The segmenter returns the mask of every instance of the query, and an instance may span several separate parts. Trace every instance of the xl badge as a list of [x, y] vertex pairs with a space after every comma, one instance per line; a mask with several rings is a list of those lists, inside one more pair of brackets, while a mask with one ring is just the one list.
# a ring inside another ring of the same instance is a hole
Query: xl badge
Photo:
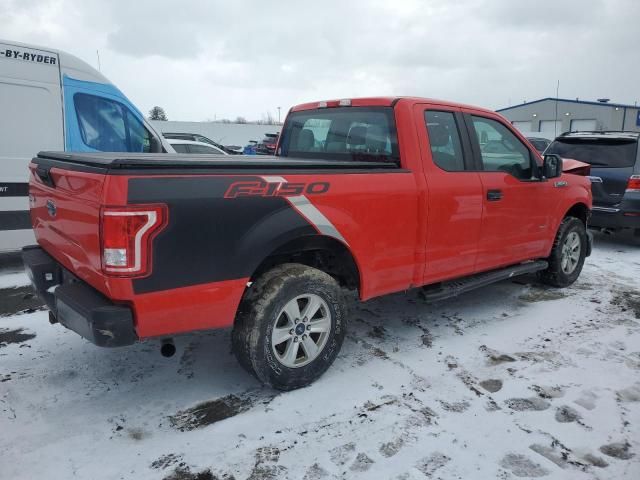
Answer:
[[57, 212], [57, 208], [55, 204], [52, 200], [47, 200], [46, 204], [48, 212], [51, 217], [55, 217]]

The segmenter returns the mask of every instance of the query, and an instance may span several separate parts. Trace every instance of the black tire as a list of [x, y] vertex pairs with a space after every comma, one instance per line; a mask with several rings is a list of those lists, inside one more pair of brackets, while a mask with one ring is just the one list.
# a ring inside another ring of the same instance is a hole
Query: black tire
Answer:
[[[346, 331], [346, 305], [341, 288], [335, 279], [322, 271], [300, 264], [283, 264], [272, 269], [260, 276], [246, 291], [238, 311], [232, 335], [232, 344], [233, 350], [240, 364], [263, 383], [280, 390], [293, 390], [310, 384], [322, 375], [334, 361], [342, 345]], [[285, 305], [300, 296], [309, 294], [316, 295], [325, 302], [331, 317], [331, 326], [326, 340], [317, 357], [306, 365], [290, 368], [281, 363], [272, 349], [272, 332]]]
[[[542, 282], [548, 285], [556, 287], [565, 287], [574, 283], [580, 274], [585, 260], [588, 240], [585, 225], [581, 220], [575, 217], [565, 217], [561, 223], [555, 238], [551, 253], [548, 258], [549, 266], [546, 270], [540, 272], [539, 277]], [[562, 267], [563, 247], [568, 236], [574, 232], [576, 233], [580, 241], [580, 249], [578, 262], [570, 273], [565, 272]]]

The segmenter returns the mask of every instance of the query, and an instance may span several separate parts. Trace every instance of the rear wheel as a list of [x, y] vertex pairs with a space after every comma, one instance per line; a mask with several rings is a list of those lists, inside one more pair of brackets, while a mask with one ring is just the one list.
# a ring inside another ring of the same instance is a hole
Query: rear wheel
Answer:
[[284, 264], [267, 272], [257, 279], [247, 291], [239, 309], [232, 335], [234, 352], [242, 366], [264, 383], [281, 390], [290, 390], [308, 385], [321, 376], [334, 361], [341, 347], [345, 333], [345, 302], [340, 287], [334, 278], [319, 270], [299, 264]]
[[573, 217], [566, 217], [562, 222], [556, 235], [551, 253], [548, 259], [549, 267], [540, 273], [540, 278], [542, 282], [555, 287], [565, 287], [574, 283], [580, 274], [584, 263], [587, 247], [587, 235], [585, 225], [580, 219]]

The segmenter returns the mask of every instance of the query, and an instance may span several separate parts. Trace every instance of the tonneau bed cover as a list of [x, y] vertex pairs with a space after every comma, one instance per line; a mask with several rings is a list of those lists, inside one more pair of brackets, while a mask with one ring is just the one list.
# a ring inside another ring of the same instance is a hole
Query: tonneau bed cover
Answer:
[[196, 155], [164, 153], [160, 154], [154, 153], [106, 152], [90, 153], [81, 152], [75, 153], [42, 151], [33, 159], [34, 163], [42, 164], [62, 162], [66, 164], [110, 170], [125, 169], [209, 169], [213, 168], [226, 169], [361, 169], [380, 169], [399, 168], [395, 163], [363, 161], [351, 161], [298, 158], [256, 155], [218, 155], [200, 154]]

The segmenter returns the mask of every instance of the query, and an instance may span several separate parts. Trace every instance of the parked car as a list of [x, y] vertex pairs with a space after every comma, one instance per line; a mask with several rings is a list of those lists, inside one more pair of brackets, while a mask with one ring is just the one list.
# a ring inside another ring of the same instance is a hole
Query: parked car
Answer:
[[169, 142], [177, 153], [206, 154], [229, 155], [227, 152], [211, 144], [195, 141], [188, 140], [170, 139]]
[[259, 155], [275, 155], [276, 146], [278, 139], [278, 134], [267, 133], [263, 139], [262, 142], [257, 144], [255, 148], [255, 153]]
[[240, 153], [237, 146], [225, 146], [212, 140], [207, 137], [203, 135], [190, 133], [172, 133], [162, 132], [164, 137], [169, 140], [183, 140], [199, 142], [204, 143], [211, 145], [224, 152], [231, 155]]
[[254, 140], [250, 140], [248, 144], [244, 147], [242, 153], [245, 155], [257, 155], [256, 151], [258, 143], [258, 142]]
[[605, 131], [603, 132], [572, 132], [561, 135], [548, 147], [547, 153], [557, 154], [562, 157], [575, 159], [591, 165], [591, 178], [594, 203], [590, 226], [607, 229], [613, 231], [625, 228], [633, 228], [636, 235], [640, 237], [640, 151], [638, 147], [640, 132], [625, 132]]
[[551, 144], [551, 140], [545, 138], [539, 137], [527, 137], [527, 139], [535, 148], [540, 154], [543, 154], [548, 146]]
[[17, 251], [23, 246], [34, 242], [29, 215], [28, 190], [28, 165], [33, 155], [42, 150], [60, 150], [82, 152], [108, 151], [155, 152], [173, 151], [126, 96], [102, 74], [77, 57], [65, 52], [47, 47], [31, 45], [0, 39], [0, 252]]
[[[525, 273], [538, 272], [542, 282], [560, 288], [575, 282], [592, 247], [586, 226], [592, 202], [589, 179], [563, 171], [562, 160], [554, 154], [542, 158], [502, 116], [488, 110], [426, 99], [384, 97], [309, 103], [292, 108], [284, 124], [278, 156], [263, 160], [249, 157], [200, 159], [179, 155], [71, 154], [42, 151], [30, 164], [31, 216], [39, 245], [23, 249], [23, 259], [36, 290], [50, 308], [50, 318], [100, 346], [122, 346], [150, 337], [165, 338], [185, 332], [232, 327], [233, 350], [242, 365], [264, 383], [285, 390], [306, 386], [320, 376], [337, 357], [349, 322], [344, 290], [352, 290], [363, 300], [424, 285], [425, 299], [435, 301]], [[510, 155], [487, 156], [479, 149], [479, 133], [510, 146]], [[81, 179], [83, 189], [69, 188]]]
[[241, 145], [226, 145], [225, 148], [226, 146], [227, 153], [232, 154], [243, 154], [244, 147]]

